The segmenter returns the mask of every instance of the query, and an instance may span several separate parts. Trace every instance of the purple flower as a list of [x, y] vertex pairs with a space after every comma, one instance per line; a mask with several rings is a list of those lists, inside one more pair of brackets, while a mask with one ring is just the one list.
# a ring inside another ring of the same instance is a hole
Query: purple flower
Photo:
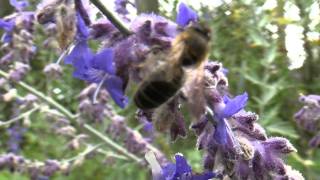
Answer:
[[116, 104], [123, 108], [124, 108], [127, 103], [127, 99], [124, 95], [122, 88], [122, 80], [115, 75], [115, 69], [113, 61], [114, 57], [113, 49], [108, 48], [104, 49], [95, 55], [88, 46], [86, 41], [82, 41], [77, 44], [69, 55], [65, 59], [65, 64], [72, 64], [75, 69], [72, 75], [76, 78], [87, 81], [93, 83], [99, 83], [103, 80], [103, 85], [108, 91]]
[[175, 156], [175, 163], [170, 163], [166, 165], [162, 168], [161, 167], [157, 161], [153, 153], [149, 151], [146, 155], [146, 158], [151, 167], [152, 171], [153, 179], [156, 180], [207, 180], [212, 178], [217, 177], [217, 174], [212, 172], [206, 171], [200, 174], [193, 173], [191, 167], [183, 156], [182, 154], [177, 153]]
[[13, 29], [15, 25], [14, 21], [13, 20], [7, 21], [6, 21], [2, 19], [0, 19], [0, 28], [5, 30], [7, 32], [11, 32]]
[[23, 139], [22, 140], [24, 132], [25, 134], [26, 129], [22, 127], [18, 124], [16, 124], [9, 128], [8, 128], [7, 132], [10, 138], [9, 137], [8, 144], [9, 152], [11, 152], [15, 154], [19, 153], [20, 149], [20, 146]]
[[6, 21], [2, 19], [0, 19], [0, 29], [2, 29], [6, 31], [1, 38], [1, 41], [5, 43], [7, 43], [11, 42], [12, 38], [12, 32], [15, 26], [15, 22], [14, 19]]
[[217, 120], [217, 124], [216, 129], [214, 133], [214, 137], [217, 142], [221, 144], [226, 144], [228, 136], [232, 139], [233, 139], [233, 135], [229, 133], [228, 135], [228, 126], [225, 118], [229, 118], [240, 111], [240, 110], [244, 108], [247, 102], [248, 98], [248, 96], [246, 92], [244, 94], [234, 97], [236, 98], [230, 99], [229, 97], [225, 96], [223, 98], [223, 102], [221, 102], [213, 108], [215, 113], [215, 117]]
[[246, 92], [241, 95], [236, 96], [235, 98], [231, 99], [225, 95], [223, 99], [225, 104], [226, 104], [224, 109], [223, 112], [222, 118], [228, 118], [237, 113], [246, 106], [246, 104], [248, 99], [248, 95]]
[[10, 0], [10, 4], [14, 7], [15, 7], [17, 11], [21, 11], [28, 6], [29, 6], [29, 2], [26, 0]]
[[319, 147], [320, 143], [319, 129], [320, 129], [319, 123], [320, 119], [320, 96], [318, 95], [303, 95], [299, 97], [299, 101], [303, 103], [304, 105], [294, 116], [298, 125], [303, 129], [313, 134], [314, 135], [309, 142], [309, 146], [314, 148]]
[[183, 27], [187, 26], [190, 22], [199, 20], [198, 19], [198, 16], [196, 12], [189, 7], [184, 3], [180, 3], [179, 5], [178, 12], [177, 16], [176, 21], [179, 26]]
[[77, 16], [77, 25], [76, 23], [77, 29], [77, 36], [76, 36], [78, 40], [84, 40], [88, 39], [89, 35], [89, 32], [84, 20], [79, 12], [78, 14], [77, 12], [76, 18]]
[[129, 3], [129, 1], [127, 0], [115, 0], [115, 11], [120, 14], [125, 15], [129, 14], [128, 10], [126, 8], [127, 3]]
[[[167, 40], [171, 41], [178, 33], [177, 25], [173, 22], [161, 16], [160, 16], [153, 14], [141, 14], [132, 21], [131, 24], [130, 29], [137, 34], [142, 34], [150, 36], [150, 38], [163, 38], [163, 40]], [[142, 31], [146, 31], [146, 27], [149, 31], [145, 34], [146, 33], [141, 33]], [[165, 37], [170, 38], [168, 39], [164, 39]], [[148, 37], [141, 37], [143, 39]]]

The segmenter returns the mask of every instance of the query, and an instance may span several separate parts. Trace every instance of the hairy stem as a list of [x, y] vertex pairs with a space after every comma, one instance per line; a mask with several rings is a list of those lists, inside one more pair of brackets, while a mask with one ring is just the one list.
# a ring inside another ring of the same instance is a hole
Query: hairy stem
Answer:
[[135, 155], [127, 151], [126, 149], [112, 141], [110, 138], [102, 134], [91, 126], [87, 124], [84, 124], [84, 128], [89, 131], [93, 134], [100, 138], [102, 140], [109, 145], [122, 154], [125, 155], [135, 161], [140, 164], [144, 161]]
[[110, 11], [99, 1], [101, 0], [90, 0], [90, 2], [94, 4], [108, 19], [118, 30], [126, 36], [128, 36], [132, 34], [132, 33], [118, 18]]
[[0, 127], [5, 126], [5, 127], [8, 126], [13, 123], [19, 121], [19, 120], [24, 118], [25, 117], [29, 116], [34, 112], [40, 108], [41, 107], [37, 106], [28, 111], [23, 113], [16, 117], [4, 122], [0, 121]]

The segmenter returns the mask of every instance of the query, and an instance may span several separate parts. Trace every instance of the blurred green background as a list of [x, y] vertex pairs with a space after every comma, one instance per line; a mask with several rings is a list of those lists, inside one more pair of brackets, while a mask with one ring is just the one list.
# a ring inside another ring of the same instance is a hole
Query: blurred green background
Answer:
[[[293, 116], [302, 106], [298, 101], [299, 94], [320, 94], [320, 45], [320, 3], [316, 0], [229, 0], [219, 0], [197, 1], [190, 0], [186, 3], [197, 10], [202, 18], [209, 22], [213, 32], [212, 47], [209, 59], [221, 61], [228, 70], [229, 88], [232, 94], [237, 94], [247, 91], [250, 97], [247, 109], [260, 115], [259, 123], [266, 129], [269, 136], [281, 136], [289, 139], [299, 152], [286, 158], [288, 164], [299, 170], [307, 180], [320, 179], [320, 157], [319, 150], [308, 148], [308, 141], [311, 136], [299, 128], [295, 123]], [[72, 68], [65, 66], [63, 76], [60, 80], [48, 81], [38, 79], [39, 75], [43, 76], [43, 67], [50, 62], [54, 62], [57, 58], [58, 54], [40, 48], [32, 64], [32, 70], [25, 80], [36, 88], [50, 95], [73, 111], [77, 109], [77, 101], [74, 97], [84, 88], [84, 83], [79, 80], [73, 79], [71, 75]], [[70, 157], [74, 153], [65, 151], [66, 140], [58, 138], [47, 130], [49, 125], [40, 114], [34, 114], [31, 126], [25, 135], [22, 154], [31, 159], [61, 158]], [[150, 175], [149, 169], [142, 169], [133, 164], [123, 162], [109, 163], [103, 163], [103, 158], [96, 156], [75, 169], [67, 176], [56, 174], [53, 179], [147, 179]], [[180, 139], [173, 143], [167, 143], [169, 138], [163, 135], [158, 137], [158, 141], [162, 150], [172, 157], [175, 152], [183, 153], [195, 170], [201, 170], [202, 154], [195, 149], [196, 140], [194, 134], [190, 133], [188, 139]], [[173, 0], [136, 0], [138, 5], [138, 12], [148, 12], [153, 11], [173, 20], [175, 16], [174, 12], [179, 1]], [[12, 174], [8, 171], [0, 171], [0, 179], [29, 179], [17, 173]], [[11, 13], [12, 9], [6, 0], [1, 0], [0, 17]], [[130, 108], [123, 111], [119, 110], [122, 115], [126, 115], [131, 120], [134, 115], [134, 109]], [[35, 31], [41, 35], [36, 36], [35, 42], [40, 44], [45, 38], [40, 27]], [[1, 152], [6, 151], [6, 137], [2, 132]], [[7, 112], [2, 111], [1, 119], [5, 117]], [[61, 89], [59, 93], [53, 93], [56, 88]], [[6, 106], [2, 103], [1, 110]]]

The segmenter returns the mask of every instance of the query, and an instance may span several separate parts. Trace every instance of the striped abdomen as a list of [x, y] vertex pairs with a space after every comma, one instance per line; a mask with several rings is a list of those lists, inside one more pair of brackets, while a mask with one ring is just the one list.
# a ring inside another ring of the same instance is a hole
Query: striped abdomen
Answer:
[[167, 101], [177, 93], [181, 87], [183, 83], [183, 80], [182, 76], [178, 76], [180, 77], [177, 77], [171, 81], [163, 81], [159, 80], [149, 81], [144, 81], [140, 86], [134, 97], [134, 101], [138, 108], [143, 109], [143, 110], [156, 108], [157, 107], [161, 105]]

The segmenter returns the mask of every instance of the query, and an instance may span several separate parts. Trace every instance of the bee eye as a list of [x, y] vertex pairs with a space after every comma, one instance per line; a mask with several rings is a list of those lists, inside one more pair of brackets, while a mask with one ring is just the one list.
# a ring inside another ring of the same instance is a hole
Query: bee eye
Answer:
[[195, 25], [194, 30], [202, 35], [207, 39], [210, 39], [211, 33], [210, 34], [210, 29], [209, 29], [205, 27], [199, 26], [200, 25], [196, 26]]

